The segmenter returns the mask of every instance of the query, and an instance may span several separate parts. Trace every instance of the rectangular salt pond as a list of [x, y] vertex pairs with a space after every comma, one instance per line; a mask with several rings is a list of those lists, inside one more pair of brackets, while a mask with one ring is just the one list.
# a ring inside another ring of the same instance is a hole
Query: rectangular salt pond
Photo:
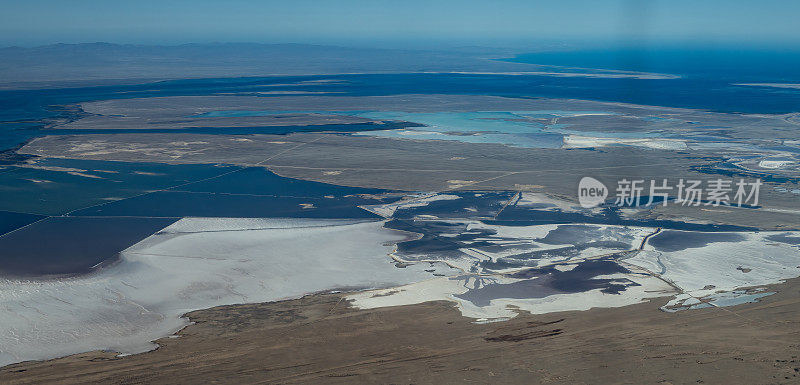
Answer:
[[398, 197], [374, 198], [370, 195], [385, 193], [385, 190], [339, 186], [330, 184], [281, 177], [262, 167], [251, 167], [210, 179], [164, 191], [159, 191], [76, 211], [71, 214], [82, 216], [158, 216], [181, 217], [243, 217], [344, 218], [379, 218], [379, 216], [362, 209], [357, 206], [386, 203]]
[[157, 216], [180, 217], [214, 217], [247, 218], [284, 217], [299, 218], [381, 218], [357, 206], [361, 204], [376, 204], [377, 200], [356, 198], [292, 197], [246, 195], [219, 193], [160, 191], [138, 197], [114, 202], [73, 212], [72, 215], [81, 216]]
[[44, 218], [44, 216], [31, 214], [4, 211], [0, 211], [0, 235], [4, 234]]
[[[242, 169], [236, 166], [204, 164], [175, 165], [147, 163], [56, 159], [41, 159], [32, 164], [16, 167], [0, 175], [0, 209], [46, 215], [63, 215], [74, 211], [80, 215], [169, 216], [190, 216], [257, 217], [280, 216], [354, 218], [377, 217], [355, 207], [362, 204], [377, 204], [386, 202], [359, 198], [358, 194], [381, 194], [386, 190], [346, 187], [281, 177], [262, 167]], [[0, 227], [4, 217], [8, 217], [9, 229], [15, 228], [19, 215], [9, 214], [0, 216]], [[179, 185], [179, 191], [152, 193], [129, 200], [127, 199], [149, 192], [170, 188]], [[326, 209], [333, 212], [323, 213]]]
[[61, 215], [73, 210], [114, 200], [141, 194], [145, 192], [212, 177], [236, 169], [232, 166], [202, 165], [169, 165], [165, 164], [59, 159], [38, 159], [35, 163], [13, 166], [7, 171], [0, 174], [0, 210], [16, 211], [47, 215]]
[[99, 264], [112, 261], [123, 250], [176, 221], [179, 218], [98, 218], [52, 217], [35, 223], [17, 231], [0, 237], [0, 275], [21, 276], [66, 275], [80, 274], [91, 271], [93, 267]]

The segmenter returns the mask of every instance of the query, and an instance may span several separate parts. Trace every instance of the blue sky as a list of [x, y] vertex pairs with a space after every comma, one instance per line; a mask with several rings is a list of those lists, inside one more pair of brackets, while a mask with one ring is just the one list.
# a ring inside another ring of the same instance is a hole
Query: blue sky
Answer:
[[719, 42], [787, 42], [800, 43], [800, 29], [796, 20], [800, 12], [800, 1], [794, 0], [594, 0], [506, 1], [438, 0], [366, 0], [312, 1], [307, 0], [253, 1], [230, 0], [160, 1], [142, 0], [134, 1], [36, 0], [18, 1], [0, 0], [0, 45], [29, 45], [103, 41], [119, 43], [174, 44], [193, 42], [288, 42], [352, 44], [375, 42], [392, 42], [424, 45], [431, 42], [451, 42], [455, 44], [489, 44], [493, 42], [564, 41], [592, 40], [657, 42], [662, 41]]

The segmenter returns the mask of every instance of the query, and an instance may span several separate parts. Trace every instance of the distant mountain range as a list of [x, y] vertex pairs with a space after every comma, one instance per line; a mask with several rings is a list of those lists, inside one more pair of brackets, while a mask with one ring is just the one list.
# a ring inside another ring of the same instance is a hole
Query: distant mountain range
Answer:
[[512, 56], [518, 52], [478, 47], [465, 47], [446, 51], [353, 48], [300, 44], [268, 44], [234, 43], [188, 44], [171, 46], [123, 45], [99, 42], [82, 44], [57, 44], [30, 48], [20, 47], [0, 48], [0, 89], [74, 86], [187, 78], [354, 73], [414, 72], [427, 71], [523, 71], [538, 70], [538, 66], [528, 64], [500, 62], [492, 59]]

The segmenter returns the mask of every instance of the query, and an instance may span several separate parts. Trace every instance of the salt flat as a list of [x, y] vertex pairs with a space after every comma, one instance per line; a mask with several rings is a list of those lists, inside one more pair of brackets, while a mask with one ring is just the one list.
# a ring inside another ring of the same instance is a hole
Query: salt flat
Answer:
[[[677, 239], [666, 248], [653, 247], [653, 239], [638, 255], [624, 262], [644, 268], [659, 275], [682, 289], [684, 293], [678, 296], [668, 303], [665, 308], [696, 303], [706, 297], [712, 300], [722, 293], [727, 293], [723, 297], [751, 299], [748, 292], [733, 292], [737, 289], [756, 287], [780, 282], [800, 275], [800, 237], [797, 232], [697, 233], [670, 231], [685, 239], [694, 236], [705, 236], [703, 243], [688, 244]], [[733, 235], [737, 238], [720, 238], [725, 235]], [[737, 303], [733, 301], [729, 305]]]
[[166, 336], [187, 325], [188, 320], [180, 317], [188, 311], [229, 304], [283, 300], [321, 291], [397, 286], [429, 278], [423, 267], [396, 268], [387, 256], [393, 249], [389, 244], [406, 238], [399, 232], [383, 228], [383, 222], [365, 222], [338, 220], [189, 218], [183, 219], [124, 251], [118, 263], [93, 274], [62, 280], [37, 281], [0, 279], [0, 366], [25, 360], [46, 359], [86, 351], [105, 349], [126, 353], [142, 352], [154, 348], [153, 340]]
[[619, 274], [601, 276], [606, 279], [625, 281], [635, 283], [622, 294], [604, 293], [602, 289], [595, 289], [583, 292], [554, 294], [536, 298], [492, 298], [487, 305], [480, 306], [462, 296], [472, 290], [493, 285], [509, 285], [530, 280], [501, 277], [478, 277], [474, 276], [444, 277], [390, 289], [383, 289], [351, 294], [347, 298], [353, 301], [353, 306], [360, 309], [367, 309], [394, 306], [418, 304], [430, 301], [450, 301], [457, 307], [463, 316], [472, 318], [479, 322], [500, 321], [515, 317], [521, 311], [537, 314], [576, 310], [585, 310], [601, 307], [621, 307], [642, 302], [650, 298], [663, 297], [672, 293], [672, 288], [664, 282], [649, 276], [637, 274]]
[[[476, 239], [477, 246], [458, 249], [471, 258], [456, 254], [442, 254], [440, 262], [460, 268], [466, 274], [414, 283], [400, 287], [362, 292], [349, 295], [355, 307], [363, 309], [416, 304], [428, 301], [451, 301], [463, 315], [481, 322], [514, 318], [520, 310], [534, 314], [576, 310], [587, 310], [594, 307], [621, 307], [658, 297], [672, 297], [662, 310], [670, 311], [690, 307], [731, 306], [756, 300], [770, 293], [761, 288], [800, 276], [800, 235], [796, 232], [694, 232], [615, 226], [571, 225], [507, 226], [487, 225], [473, 222], [466, 228], [468, 233], [479, 229], [492, 230], [490, 234]], [[423, 256], [405, 252], [401, 246], [399, 255], [407, 262]], [[503, 245], [498, 240], [516, 239], [521, 242]], [[559, 248], [569, 248], [568, 256], [558, 255]], [[648, 234], [657, 234], [640, 246]], [[513, 261], [516, 269], [504, 268], [511, 264], [505, 260]]]

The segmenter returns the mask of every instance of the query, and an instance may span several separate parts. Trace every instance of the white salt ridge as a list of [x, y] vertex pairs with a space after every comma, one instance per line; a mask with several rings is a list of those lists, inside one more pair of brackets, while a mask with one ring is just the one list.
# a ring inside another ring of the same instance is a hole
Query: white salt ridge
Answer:
[[541, 298], [499, 298], [490, 300], [488, 306], [478, 306], [469, 301], [455, 296], [466, 293], [470, 288], [479, 288], [488, 284], [508, 284], [522, 280], [498, 276], [494, 277], [483, 276], [479, 278], [475, 276], [445, 277], [411, 284], [391, 289], [382, 289], [357, 293], [347, 296], [355, 308], [366, 309], [393, 306], [411, 305], [431, 301], [446, 301], [453, 302], [463, 316], [474, 319], [478, 322], [513, 318], [521, 311], [537, 314], [564, 311], [579, 311], [599, 307], [619, 307], [639, 303], [651, 298], [662, 297], [674, 292], [670, 286], [658, 279], [650, 276], [633, 274], [612, 274], [599, 277], [606, 279], [630, 280], [640, 285], [628, 287], [621, 295], [604, 293], [599, 289], [576, 293], [555, 294]]
[[589, 148], [602, 147], [616, 145], [622, 145], [642, 147], [664, 150], [684, 150], [688, 148], [687, 141], [676, 139], [640, 138], [614, 138], [594, 137], [575, 135], [565, 135], [563, 139], [564, 144], [562, 148]]
[[792, 83], [735, 83], [732, 85], [742, 86], [765, 87], [781, 88], [792, 89], [800, 89], [800, 84]]
[[431, 278], [424, 265], [396, 268], [388, 256], [393, 250], [391, 244], [405, 238], [405, 234], [383, 228], [383, 222], [261, 219], [217, 219], [191, 218], [180, 221], [123, 252], [119, 262], [90, 276], [50, 281], [0, 280], [0, 365], [29, 360], [47, 359], [92, 350], [107, 349], [124, 353], [138, 353], [154, 348], [153, 340], [172, 334], [188, 323], [180, 316], [189, 311], [228, 304], [271, 301], [300, 297], [305, 294], [336, 289], [390, 287]]
[[793, 165], [797, 162], [793, 160], [773, 160], [768, 159], [764, 160], [761, 160], [758, 165], [759, 167], [767, 169], [779, 169], [784, 168], [787, 166]]
[[401, 209], [427, 206], [431, 203], [437, 201], [462, 199], [459, 196], [450, 194], [427, 193], [427, 194], [410, 195], [411, 199], [403, 199], [392, 203], [381, 205], [370, 205], [360, 206], [364, 209], [386, 218], [393, 216], [397, 209]]
[[582, 207], [576, 202], [572, 202], [565, 200], [552, 197], [543, 193], [527, 192], [521, 192], [520, 197], [515, 204], [516, 206], [523, 207], [530, 207], [537, 210], [548, 211], [553, 211], [558, 210], [564, 212], [585, 212], [598, 213], [602, 211], [602, 209], [598, 207], [590, 209], [586, 209]]

